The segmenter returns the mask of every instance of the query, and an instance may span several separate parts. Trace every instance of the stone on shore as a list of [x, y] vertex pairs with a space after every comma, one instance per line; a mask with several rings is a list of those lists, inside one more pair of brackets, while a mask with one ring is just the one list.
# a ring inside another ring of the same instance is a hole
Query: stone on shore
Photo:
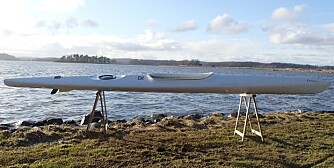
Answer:
[[55, 118], [51, 119], [47, 119], [46, 121], [46, 125], [62, 125], [63, 124], [63, 120], [60, 118]]
[[30, 120], [26, 121], [22, 121], [17, 124], [19, 126], [32, 126], [36, 123], [33, 121], [28, 121]]

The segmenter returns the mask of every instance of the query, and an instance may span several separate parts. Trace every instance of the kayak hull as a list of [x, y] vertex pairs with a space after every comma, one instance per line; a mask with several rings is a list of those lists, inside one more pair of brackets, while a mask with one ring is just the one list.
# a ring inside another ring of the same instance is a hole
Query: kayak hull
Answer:
[[63, 77], [59, 76], [51, 77], [19, 78], [5, 79], [4, 82], [7, 86], [37, 88], [42, 88], [59, 89], [60, 91], [81, 90], [121, 91], [148, 92], [162, 92], [185, 93], [214, 93], [237, 94], [241, 94], [245, 93], [250, 94], [310, 94], [322, 92], [330, 86], [329, 82], [325, 81], [310, 79], [280, 77], [258, 76], [230, 76], [216, 75], [212, 73], [204, 73], [200, 74], [157, 74], [135, 75], [116, 75], [88, 76], [75, 76]]

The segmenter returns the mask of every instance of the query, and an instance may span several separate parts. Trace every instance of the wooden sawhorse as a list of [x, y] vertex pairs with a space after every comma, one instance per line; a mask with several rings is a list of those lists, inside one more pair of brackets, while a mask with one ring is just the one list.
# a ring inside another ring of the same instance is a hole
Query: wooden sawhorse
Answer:
[[[247, 123], [249, 123], [250, 127], [252, 133], [257, 135], [260, 136], [262, 141], [264, 141], [260, 123], [259, 119], [258, 112], [255, 99], [256, 95], [250, 94], [240, 94], [240, 99], [238, 112], [235, 126], [234, 135], [237, 134], [242, 137], [242, 141], [244, 141], [244, 139], [246, 132]], [[243, 101], [245, 104], [246, 110], [246, 114], [244, 124], [243, 132], [241, 132], [237, 130], [238, 124], [240, 118], [240, 114]], [[250, 112], [250, 106], [253, 101], [254, 108], [254, 112], [256, 116], [257, 123], [259, 131], [254, 130], [252, 127]], [[248, 101], [247, 99], [248, 97]]]
[[108, 118], [106, 104], [106, 100], [104, 91], [98, 91], [96, 94], [96, 96], [94, 104], [91, 112], [90, 115], [86, 130], [86, 136], [88, 133], [88, 131], [95, 115], [95, 113], [99, 100], [101, 104], [101, 106], [102, 122], [104, 130], [105, 135], [107, 136], [108, 122]]

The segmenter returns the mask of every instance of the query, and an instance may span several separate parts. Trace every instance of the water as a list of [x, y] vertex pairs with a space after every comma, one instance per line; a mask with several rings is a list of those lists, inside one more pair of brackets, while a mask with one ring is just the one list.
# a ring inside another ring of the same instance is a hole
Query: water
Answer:
[[[62, 92], [55, 95], [50, 95], [51, 89], [45, 89], [21, 88], [8, 87], [4, 85], [3, 79], [17, 77], [58, 76], [56, 75], [67, 76], [94, 75], [111, 74], [130, 74], [137, 75], [149, 73], [192, 73], [213, 72], [217, 74], [232, 75], [247, 75], [284, 76], [314, 78], [326, 80], [334, 83], [333, 74], [319, 73], [292, 72], [248, 69], [233, 69], [202, 67], [141, 66], [121, 65], [79, 64], [66, 63], [5, 61], [0, 61], [0, 123], [12, 123], [21, 120], [42, 120], [48, 118], [60, 117], [66, 120], [73, 119], [77, 120], [90, 111], [94, 102], [96, 92], [92, 91], [80, 91]], [[239, 99], [239, 95], [221, 94], [159, 93], [125, 92], [106, 92], [108, 116], [110, 120], [121, 119], [131, 119], [137, 116], [164, 113], [171, 115], [178, 115], [198, 113], [208, 114], [213, 112], [224, 113], [229, 113], [235, 111], [238, 107]], [[329, 89], [324, 92], [314, 95], [257, 95], [257, 102], [260, 113], [283, 111], [295, 111], [299, 110], [308, 111], [334, 111], [334, 99], [331, 98], [334, 92], [333, 84]]]

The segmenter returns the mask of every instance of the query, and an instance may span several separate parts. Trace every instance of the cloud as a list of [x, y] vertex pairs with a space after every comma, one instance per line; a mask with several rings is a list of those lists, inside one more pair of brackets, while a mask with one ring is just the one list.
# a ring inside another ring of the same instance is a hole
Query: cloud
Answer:
[[290, 9], [283, 7], [278, 8], [274, 10], [271, 17], [273, 20], [284, 21], [295, 21], [299, 19], [300, 19], [302, 13], [306, 6], [307, 5], [297, 5], [296, 7], [295, 5], [293, 9]]
[[98, 23], [96, 21], [89, 19], [85, 20], [82, 22], [82, 24], [83, 26], [87, 28], [93, 28], [98, 27]]
[[136, 37], [140, 39], [140, 41], [151, 42], [155, 43], [153, 42], [158, 41], [164, 38], [165, 38], [165, 34], [160, 32], [156, 33], [158, 32], [155, 32], [151, 29], [146, 29], [145, 32], [145, 34], [141, 34], [137, 36], [139, 37]]
[[57, 21], [53, 21], [46, 27], [51, 30], [55, 30], [55, 31], [60, 29], [62, 27], [62, 23], [61, 23]]
[[334, 32], [334, 23], [329, 23], [327, 24], [323, 24], [319, 26], [321, 28], [328, 31]]
[[257, 43], [253, 41], [247, 40], [220, 40], [210, 39], [212, 40], [196, 41], [190, 41], [185, 43], [183, 49], [184, 50], [188, 53], [190, 53], [191, 57], [202, 60], [211, 61], [243, 61], [248, 60], [252, 57], [249, 57], [253, 54], [252, 48], [256, 48]]
[[69, 28], [73, 28], [78, 26], [78, 22], [76, 18], [72, 17], [68, 19], [67, 19], [65, 23], [66, 27]]
[[262, 25], [262, 29], [263, 31], [268, 33], [268, 37], [270, 42], [276, 44], [291, 44], [312, 45], [334, 45], [334, 35], [331, 33], [325, 31], [321, 31], [317, 28], [322, 26], [311, 26], [299, 23], [282, 23], [280, 24], [266, 25]]
[[230, 17], [226, 14], [222, 15], [224, 16], [219, 15], [212, 20], [209, 24], [207, 30], [210, 33], [217, 33], [232, 34], [236, 34], [241, 33], [247, 31], [248, 27], [246, 23], [246, 22], [241, 21], [237, 21]]
[[291, 9], [283, 8], [283, 7], [275, 9], [272, 14], [272, 19], [266, 23], [262, 24], [262, 31], [268, 33], [268, 37], [270, 42], [276, 44], [290, 44], [309, 45], [307, 46], [314, 45], [318, 45], [316, 46], [325, 45], [334, 45], [334, 35], [329, 31], [334, 31], [334, 23], [325, 24], [321, 25], [311, 25], [303, 24], [300, 19], [305, 8], [305, 5], [298, 5]]
[[12, 36], [10, 35], [14, 34], [14, 32], [10, 30], [4, 29], [3, 28], [2, 32], [4, 36]]
[[54, 35], [56, 34], [60, 34], [64, 33], [66, 34], [70, 34], [70, 30], [81, 26], [87, 28], [93, 28], [98, 26], [98, 23], [95, 21], [88, 19], [81, 22], [81, 25], [79, 25], [79, 21], [78, 19], [74, 17], [70, 17], [64, 21], [59, 21], [53, 20], [51, 21], [41, 20], [36, 23], [34, 27], [38, 29], [43, 29], [50, 33]]
[[84, 5], [84, 0], [48, 0], [40, 0], [37, 5], [38, 7], [38, 9], [49, 12], [70, 12], [74, 11], [80, 6]]
[[146, 24], [151, 27], [157, 26], [159, 24], [159, 20], [153, 19], [149, 19], [151, 20], [148, 20]]
[[148, 46], [145, 46], [145, 45], [134, 42], [128, 41], [126, 42], [117, 42], [107, 43], [109, 46], [115, 49], [125, 51], [147, 51], [152, 49]]
[[187, 31], [196, 30], [197, 28], [197, 24], [195, 20], [187, 20], [189, 21], [185, 21], [180, 24], [175, 30], [175, 32], [183, 32]]
[[282, 34], [278, 33], [276, 34], [272, 34], [270, 37], [270, 42], [272, 42], [276, 44], [295, 44], [314, 45], [330, 45], [334, 44], [334, 38], [332, 37], [324, 37], [314, 33], [300, 32], [287, 32], [289, 33]]

